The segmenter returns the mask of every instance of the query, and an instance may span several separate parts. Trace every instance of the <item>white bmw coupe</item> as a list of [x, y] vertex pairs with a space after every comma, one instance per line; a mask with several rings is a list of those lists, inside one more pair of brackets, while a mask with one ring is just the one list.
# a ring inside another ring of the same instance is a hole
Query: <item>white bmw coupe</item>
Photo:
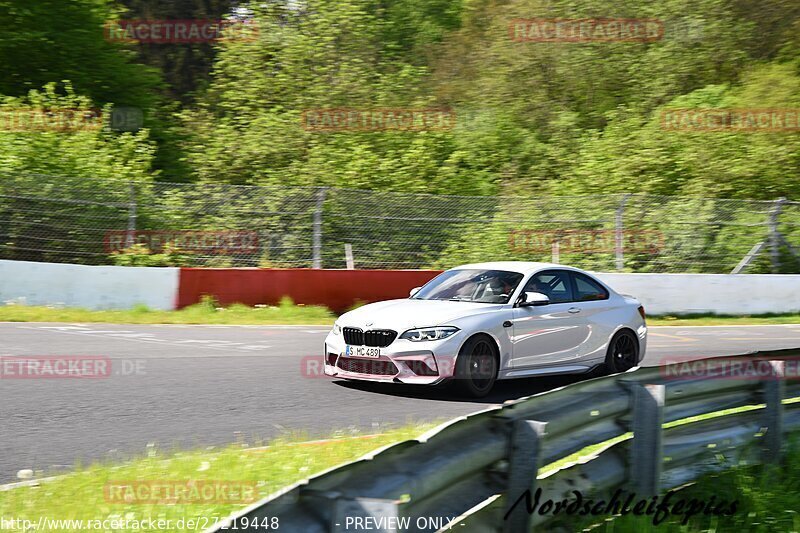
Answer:
[[478, 397], [488, 394], [496, 380], [569, 373], [586, 373], [603, 364], [612, 372], [623, 372], [637, 365], [645, 353], [647, 334], [644, 308], [636, 299], [618, 294], [595, 277], [579, 269], [554, 264], [526, 262], [494, 262], [460, 266], [443, 272], [422, 287], [413, 289], [409, 298], [372, 303], [346, 313], [339, 317], [325, 340], [325, 374], [350, 379], [415, 384], [435, 384], [453, 380], [467, 395]]

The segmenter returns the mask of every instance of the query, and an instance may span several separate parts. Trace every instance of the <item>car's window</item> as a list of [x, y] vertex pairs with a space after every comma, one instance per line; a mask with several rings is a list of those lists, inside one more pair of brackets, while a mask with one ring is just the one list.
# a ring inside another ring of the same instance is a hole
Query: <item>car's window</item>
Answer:
[[413, 299], [432, 300], [446, 300], [482, 303], [493, 303], [504, 304], [508, 302], [512, 294], [524, 276], [520, 273], [500, 270], [466, 269], [457, 269], [444, 272], [432, 280], [414, 295]]
[[575, 293], [575, 301], [584, 301], [603, 300], [608, 299], [609, 295], [605, 288], [598, 283], [596, 281], [585, 275], [574, 271], [572, 274], [575, 284], [574, 291]]
[[538, 292], [547, 295], [552, 303], [557, 303], [573, 301], [572, 290], [568, 274], [566, 271], [558, 270], [549, 270], [538, 273], [531, 278], [526, 285], [524, 291], [527, 292]]

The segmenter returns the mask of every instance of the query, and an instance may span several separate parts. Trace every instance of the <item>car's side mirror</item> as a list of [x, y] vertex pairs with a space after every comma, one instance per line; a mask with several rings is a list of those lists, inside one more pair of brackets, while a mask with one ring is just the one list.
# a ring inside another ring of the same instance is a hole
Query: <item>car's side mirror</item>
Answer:
[[542, 306], [547, 305], [551, 302], [548, 296], [542, 293], [538, 292], [523, 292], [520, 297], [517, 303], [518, 307], [535, 306]]
[[420, 291], [421, 287], [416, 287], [410, 290], [409, 297], [413, 298], [417, 292], [418, 293]]

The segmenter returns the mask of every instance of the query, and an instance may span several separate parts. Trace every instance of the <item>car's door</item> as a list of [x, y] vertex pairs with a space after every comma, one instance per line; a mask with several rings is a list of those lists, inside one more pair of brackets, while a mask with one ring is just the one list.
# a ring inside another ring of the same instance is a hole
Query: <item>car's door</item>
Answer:
[[569, 271], [558, 269], [551, 269], [536, 273], [526, 284], [522, 292], [541, 292], [550, 298], [550, 304], [541, 306], [517, 307], [513, 308], [512, 367], [516, 368], [553, 363], [575, 359], [581, 355], [581, 346], [589, 334], [588, 321], [582, 316], [580, 306], [574, 302], [573, 287]]
[[571, 271], [574, 305], [580, 308], [580, 315], [586, 320], [588, 328], [588, 335], [581, 348], [580, 356], [605, 357], [609, 337], [613, 333], [614, 327], [609, 325], [607, 319], [603, 321], [603, 314], [610, 309], [610, 294], [603, 286], [591, 277], [582, 273]]

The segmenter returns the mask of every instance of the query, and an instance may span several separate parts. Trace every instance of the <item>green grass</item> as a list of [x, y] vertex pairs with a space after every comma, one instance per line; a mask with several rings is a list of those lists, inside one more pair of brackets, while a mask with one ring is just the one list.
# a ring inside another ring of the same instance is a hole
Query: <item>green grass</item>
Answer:
[[[786, 462], [780, 467], [769, 465], [751, 465], [736, 467], [723, 472], [706, 474], [673, 496], [672, 501], [697, 499], [707, 502], [725, 500], [729, 502], [738, 500], [738, 511], [732, 516], [697, 515], [690, 517], [685, 525], [683, 515], [670, 516], [658, 524], [654, 524], [652, 515], [638, 516], [632, 515], [585, 518], [576, 517], [573, 529], [612, 533], [665, 532], [682, 533], [708, 531], [716, 532], [733, 531], [763, 532], [780, 531], [800, 531], [800, 515], [794, 510], [800, 500], [800, 432], [790, 436]], [[569, 456], [541, 468], [537, 474], [540, 478], [587, 459], [618, 443], [632, 438], [633, 434], [629, 432], [608, 441], [587, 447]], [[664, 424], [665, 429], [764, 408], [765, 404], [753, 404], [685, 418]], [[800, 397], [782, 400], [784, 405], [800, 403]]]
[[687, 315], [671, 316], [667, 315], [661, 316], [648, 316], [647, 323], [652, 326], [692, 326], [715, 325], [759, 325], [800, 324], [800, 314], [772, 314], [735, 316], [704, 314], [689, 314]]
[[251, 307], [240, 304], [234, 304], [225, 308], [219, 307], [210, 299], [206, 298], [203, 302], [175, 311], [160, 311], [138, 306], [130, 310], [104, 310], [96, 311], [84, 309], [18, 305], [10, 305], [0, 306], [0, 321], [11, 322], [52, 322], [142, 324], [270, 324], [323, 325], [332, 324], [336, 316], [324, 306], [295, 305], [287, 297], [276, 306]]
[[271, 440], [266, 447], [257, 448], [234, 445], [216, 449], [162, 453], [153, 448], [149, 450], [147, 456], [121, 464], [96, 464], [86, 467], [78, 467], [75, 471], [33, 487], [22, 487], [0, 492], [0, 517], [26, 519], [36, 522], [40, 518], [98, 520], [114, 517], [141, 520], [149, 517], [173, 520], [173, 527], [165, 529], [142, 529], [142, 531], [182, 531], [176, 525], [178, 519], [205, 519], [212, 523], [214, 518], [221, 519], [247, 505], [206, 501], [189, 504], [145, 504], [137, 502], [117, 503], [107, 501], [103, 489], [109, 482], [154, 482], [200, 480], [220, 482], [255, 482], [258, 499], [329, 468], [354, 460], [380, 447], [417, 437], [436, 425], [428, 423], [405, 426], [370, 435], [360, 433], [334, 434], [329, 441], [307, 441], [298, 435]]
[[[337, 316], [324, 306], [294, 305], [290, 299], [284, 298], [279, 305], [252, 307], [236, 303], [223, 309], [207, 297], [203, 302], [177, 311], [156, 311], [140, 305], [130, 310], [104, 310], [98, 311], [76, 308], [30, 306], [11, 303], [0, 306], [0, 322], [55, 322], [141, 324], [209, 324], [274, 325], [331, 325]], [[773, 314], [750, 316], [729, 316], [699, 314], [675, 316], [648, 316], [648, 324], [654, 326], [740, 325], [800, 323], [800, 314]], [[357, 302], [353, 307], [362, 306], [364, 302]]]
[[729, 516], [699, 513], [686, 519], [680, 514], [671, 516], [656, 526], [651, 516], [636, 516], [629, 514], [595, 524], [591, 531], [615, 533], [664, 532], [672, 533], [745, 531], [754, 533], [795, 532], [800, 530], [800, 515], [796, 509], [800, 498], [800, 447], [797, 442], [800, 435], [796, 434], [790, 438], [784, 463], [779, 466], [773, 465], [739, 466], [723, 472], [707, 474], [699, 478], [696, 483], [675, 493], [671, 501], [696, 499], [705, 502], [737, 502], [736, 512]]

